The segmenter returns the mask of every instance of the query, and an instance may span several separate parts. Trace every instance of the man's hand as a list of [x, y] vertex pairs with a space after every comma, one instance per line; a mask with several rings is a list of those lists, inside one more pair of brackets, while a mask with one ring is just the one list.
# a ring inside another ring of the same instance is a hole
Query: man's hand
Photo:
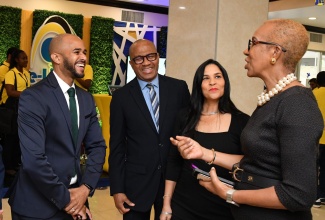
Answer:
[[[92, 215], [89, 209], [85, 206], [83, 206], [81, 210], [78, 214], [74, 215], [73, 218], [75, 220], [88, 220], [88, 219], [92, 220]], [[88, 216], [90, 218], [87, 218], [87, 214]]]
[[64, 210], [69, 214], [73, 216], [74, 216], [80, 212], [85, 204], [86, 201], [90, 191], [86, 186], [82, 185], [80, 187], [76, 188], [69, 189], [70, 195], [70, 201], [68, 205], [66, 206]]
[[114, 194], [113, 196], [115, 204], [116, 207], [121, 214], [124, 214], [130, 211], [130, 209], [124, 207], [124, 203], [125, 203], [129, 206], [135, 206], [135, 204], [130, 201], [124, 193], [116, 193], [118, 194]]

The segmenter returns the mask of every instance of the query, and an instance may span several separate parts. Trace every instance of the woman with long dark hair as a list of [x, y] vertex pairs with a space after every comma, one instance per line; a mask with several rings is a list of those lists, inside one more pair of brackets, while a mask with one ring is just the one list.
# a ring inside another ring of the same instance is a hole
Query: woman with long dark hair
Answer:
[[[228, 169], [232, 169], [233, 180], [236, 182], [235, 189], [231, 189], [220, 182], [217, 177], [223, 174], [217, 170], [211, 169], [211, 182], [200, 181], [200, 184], [223, 200], [231, 204], [231, 210], [235, 220], [275, 220], [308, 220], [312, 219], [311, 207], [315, 201], [317, 193], [317, 175], [316, 162], [319, 140], [323, 132], [324, 122], [312, 91], [301, 84], [294, 75], [297, 64], [306, 52], [309, 41], [308, 33], [303, 25], [297, 22], [286, 19], [276, 19], [266, 21], [255, 31], [244, 52], [246, 64], [247, 76], [260, 78], [265, 83], [265, 89], [257, 98], [257, 106], [241, 135], [241, 142], [244, 154], [242, 158], [220, 152], [216, 152], [213, 163]], [[177, 136], [172, 142], [178, 149], [183, 157], [200, 159], [208, 162], [213, 157], [199, 143], [187, 137]]]
[[[208, 152], [213, 156], [215, 151], [223, 152], [240, 156], [241, 152], [241, 146], [239, 138], [242, 130], [250, 117], [238, 110], [231, 100], [230, 95], [230, 84], [227, 72], [218, 61], [210, 59], [200, 65], [197, 70], [194, 77], [191, 98], [191, 102], [190, 107], [181, 111], [176, 124], [176, 134], [190, 137], [206, 147]], [[192, 168], [195, 167], [209, 171], [212, 165], [218, 170], [221, 176], [227, 179], [232, 179], [228, 171], [221, 167], [213, 165], [213, 161], [206, 162], [202, 160], [183, 159], [176, 148], [171, 148], [168, 160], [163, 210], [160, 219], [162, 220], [171, 219], [202, 220], [214, 220], [212, 219], [226, 220], [233, 219], [230, 211], [229, 204], [217, 197], [200, 186], [198, 181], [192, 174]]]

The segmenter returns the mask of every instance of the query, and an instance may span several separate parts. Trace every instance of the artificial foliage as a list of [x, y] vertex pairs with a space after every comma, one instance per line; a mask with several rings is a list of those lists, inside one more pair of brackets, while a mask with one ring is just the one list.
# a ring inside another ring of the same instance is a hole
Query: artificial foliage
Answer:
[[33, 39], [37, 31], [48, 17], [55, 15], [56, 15], [60, 16], [66, 20], [73, 29], [75, 31], [76, 35], [82, 38], [83, 32], [83, 15], [72, 14], [59, 12], [57, 11], [39, 10], [35, 10], [33, 13], [33, 20], [32, 35]]
[[21, 17], [22, 9], [13, 7], [4, 6], [0, 6], [0, 61], [2, 64], [2, 61], [6, 60], [6, 54], [7, 50], [11, 47], [15, 47], [20, 48], [21, 23]]
[[108, 94], [108, 87], [112, 80], [112, 73], [111, 73], [113, 62], [113, 55], [112, 57], [113, 49], [114, 23], [114, 19], [109, 18], [105, 18], [97, 16], [93, 16], [91, 21], [90, 42], [90, 62], [89, 62], [93, 69], [94, 74], [93, 78], [93, 82], [91, 87], [90, 92], [94, 94]]
[[167, 34], [168, 28], [166, 27], [161, 27], [161, 29], [158, 33], [158, 38], [157, 49], [159, 54], [161, 58], [166, 58], [166, 56], [167, 50], [166, 52], [167, 46]]

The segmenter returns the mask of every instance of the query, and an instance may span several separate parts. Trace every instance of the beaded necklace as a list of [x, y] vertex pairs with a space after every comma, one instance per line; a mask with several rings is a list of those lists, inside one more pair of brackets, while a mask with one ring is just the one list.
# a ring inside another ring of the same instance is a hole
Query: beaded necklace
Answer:
[[265, 90], [259, 95], [258, 96], [258, 103], [257, 101], [258, 106], [261, 106], [268, 102], [273, 96], [277, 94], [285, 87], [289, 84], [297, 79], [293, 72], [287, 75], [287, 76], [280, 80], [278, 82], [273, 89], [272, 89], [267, 92], [267, 90]]
[[209, 116], [213, 115], [218, 114], [219, 111], [214, 111], [216, 112], [209, 112], [205, 113], [201, 112], [201, 115], [208, 116]]

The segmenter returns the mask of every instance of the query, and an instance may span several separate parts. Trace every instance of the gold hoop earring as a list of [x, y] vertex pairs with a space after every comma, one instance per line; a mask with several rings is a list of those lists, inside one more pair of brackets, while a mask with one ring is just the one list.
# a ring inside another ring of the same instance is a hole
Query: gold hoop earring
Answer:
[[274, 58], [272, 58], [270, 62], [273, 66], [276, 62], [276, 59]]

